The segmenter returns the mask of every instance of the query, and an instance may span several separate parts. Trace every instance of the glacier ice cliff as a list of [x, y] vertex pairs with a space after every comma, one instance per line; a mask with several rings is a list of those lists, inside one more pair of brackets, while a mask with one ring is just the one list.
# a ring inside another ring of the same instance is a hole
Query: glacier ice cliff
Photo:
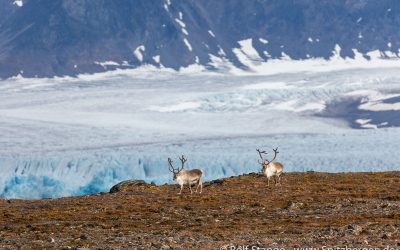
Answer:
[[0, 158], [0, 167], [2, 171], [0, 178], [0, 196], [8, 198], [35, 198], [73, 196], [108, 191], [114, 184], [127, 179], [140, 179], [158, 184], [173, 183], [171, 174], [168, 170], [166, 158], [170, 157], [177, 161], [179, 155], [184, 154], [188, 157], [187, 168], [202, 168], [206, 174], [204, 180], [208, 180], [251, 172], [258, 172], [260, 168], [257, 162], [258, 156], [254, 148], [259, 147], [268, 150], [279, 145], [280, 153], [277, 160], [283, 163], [286, 171], [313, 171], [336, 172], [365, 171], [381, 171], [400, 170], [399, 159], [396, 155], [396, 146], [400, 138], [399, 128], [375, 130], [356, 130], [342, 134], [308, 134], [298, 135], [292, 134], [247, 138], [224, 138], [183, 142], [174, 144], [158, 144], [115, 149], [79, 152], [70, 152], [30, 157], [26, 156], [4, 157]]

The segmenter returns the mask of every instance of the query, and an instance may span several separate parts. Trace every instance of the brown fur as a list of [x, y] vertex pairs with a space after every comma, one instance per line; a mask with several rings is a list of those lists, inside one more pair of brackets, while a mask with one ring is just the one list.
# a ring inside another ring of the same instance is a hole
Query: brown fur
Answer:
[[197, 169], [194, 169], [190, 170], [186, 170], [187, 175], [194, 179], [200, 179], [203, 173], [201, 170]]
[[279, 162], [271, 162], [275, 165], [275, 169], [278, 171], [276, 172], [279, 172], [283, 171], [283, 165]]

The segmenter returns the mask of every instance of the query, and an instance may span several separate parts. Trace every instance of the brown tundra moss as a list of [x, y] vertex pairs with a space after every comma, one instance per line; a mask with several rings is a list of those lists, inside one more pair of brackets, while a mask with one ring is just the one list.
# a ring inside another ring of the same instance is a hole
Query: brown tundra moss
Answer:
[[387, 246], [400, 249], [400, 172], [384, 172], [380, 173], [287, 173], [283, 175], [281, 186], [266, 186], [267, 179], [254, 173], [205, 183], [203, 194], [190, 194], [186, 186], [182, 195], [178, 195], [179, 187], [175, 185], [132, 185], [117, 192], [56, 199], [26, 200], [0, 200], [0, 249], [190, 249], [238, 249], [245, 246], [257, 246], [261, 248], [296, 247], [378, 247], [382, 249]]

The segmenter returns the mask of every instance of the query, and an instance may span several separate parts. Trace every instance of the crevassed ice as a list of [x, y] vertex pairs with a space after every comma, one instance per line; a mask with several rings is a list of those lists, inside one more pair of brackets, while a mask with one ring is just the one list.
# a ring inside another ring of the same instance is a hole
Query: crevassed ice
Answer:
[[[54, 197], [92, 193], [107, 190], [119, 181], [132, 178], [142, 179], [159, 184], [166, 182], [172, 183], [166, 160], [184, 154], [188, 157], [188, 168], [198, 167], [203, 169], [207, 180], [259, 170], [255, 148], [266, 148], [279, 147], [281, 153], [278, 158], [285, 166], [285, 171], [371, 171], [398, 170], [400, 160], [398, 154], [399, 128], [359, 130], [350, 129], [341, 117], [322, 117], [317, 115], [330, 103], [348, 99], [361, 100], [361, 105], [396, 105], [400, 94], [398, 68], [371, 68], [298, 72], [293, 71], [282, 74], [258, 75], [238, 75], [196, 71], [186, 74], [165, 70], [136, 69], [129, 75], [120, 70], [88, 77], [85, 81], [81, 77], [68, 79], [12, 79], [2, 82], [0, 89], [0, 165], [0, 195], [4, 197], [25, 198]], [[366, 128], [379, 125], [371, 118], [353, 121]], [[389, 119], [378, 122], [390, 123]]]
[[56, 197], [87, 194], [109, 190], [112, 185], [127, 179], [143, 179], [148, 182], [154, 182], [158, 184], [172, 183], [172, 175], [168, 170], [166, 158], [170, 157], [176, 160], [179, 155], [184, 154], [188, 157], [187, 168], [200, 168], [204, 170], [204, 181], [245, 173], [261, 171], [257, 162], [258, 156], [254, 148], [262, 148], [268, 150], [278, 146], [280, 153], [277, 160], [281, 161], [285, 167], [285, 171], [326, 171], [333, 172], [398, 170], [399, 159], [395, 157], [391, 149], [395, 149], [400, 137], [399, 129], [392, 130], [354, 131], [350, 133], [325, 135], [282, 135], [241, 138], [230, 138], [189, 142], [153, 145], [103, 151], [72, 152], [44, 157], [0, 157], [2, 172], [0, 179], [0, 196], [10, 198], [31, 198]]

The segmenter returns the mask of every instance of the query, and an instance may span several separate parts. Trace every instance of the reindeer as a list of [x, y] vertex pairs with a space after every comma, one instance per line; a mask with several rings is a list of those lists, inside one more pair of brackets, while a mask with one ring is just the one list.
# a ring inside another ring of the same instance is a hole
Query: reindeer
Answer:
[[[272, 160], [268, 160], [263, 158], [263, 154], [268, 154], [264, 151], [260, 151], [259, 149], [256, 149], [262, 161], [260, 162], [258, 159], [258, 163], [261, 164], [262, 168], [262, 174], [268, 177], [268, 187], [269, 185], [270, 179], [272, 176], [274, 177], [275, 185], [280, 185], [281, 181], [281, 175], [283, 172], [283, 166], [281, 163], [277, 162], [273, 162], [275, 159], [278, 153], [279, 153], [278, 148], [272, 150], [274, 151], [274, 156]], [[278, 182], [277, 180], [278, 177]]]
[[192, 195], [192, 184], [197, 184], [197, 187], [195, 191], [197, 194], [197, 191], [200, 185], [200, 193], [202, 193], [203, 186], [202, 185], [201, 179], [203, 172], [201, 169], [184, 170], [184, 165], [187, 160], [184, 156], [183, 154], [182, 157], [179, 158], [181, 162], [181, 168], [179, 169], [180, 168], [175, 169], [172, 164], [174, 162], [169, 158], [168, 157], [169, 169], [173, 174], [173, 180], [177, 182], [180, 186], [180, 190], [179, 195], [180, 193], [181, 195], [184, 184], [188, 184], [191, 193]]

